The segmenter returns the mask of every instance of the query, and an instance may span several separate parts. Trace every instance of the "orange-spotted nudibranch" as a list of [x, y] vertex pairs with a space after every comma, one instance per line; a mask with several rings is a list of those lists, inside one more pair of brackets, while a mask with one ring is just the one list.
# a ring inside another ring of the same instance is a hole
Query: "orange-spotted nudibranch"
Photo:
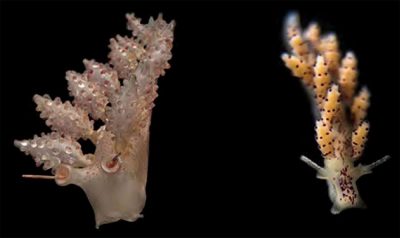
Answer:
[[340, 62], [341, 55], [337, 38], [333, 33], [321, 36], [318, 24], [313, 23], [303, 32], [300, 25], [299, 18], [296, 13], [292, 13], [287, 16], [284, 28], [289, 53], [282, 54], [282, 59], [294, 76], [300, 78], [313, 104], [313, 112], [316, 122], [316, 140], [324, 160], [324, 168], [318, 165], [306, 157], [301, 155], [302, 160], [317, 171], [317, 178], [326, 180], [328, 184], [329, 196], [333, 204], [331, 211], [335, 215], [348, 208], [366, 207], [359, 194], [356, 182], [361, 176], [371, 173], [373, 168], [387, 161], [391, 157], [387, 156], [369, 165], [355, 164], [362, 154], [366, 143], [369, 129], [369, 123], [365, 121], [369, 104], [370, 93], [366, 87], [362, 88], [359, 93], [355, 95], [358, 74], [356, 57], [353, 52], [348, 52]]
[[[15, 141], [14, 143], [20, 150], [33, 157], [38, 167], [42, 164], [45, 171], [51, 169], [54, 176], [36, 175], [26, 175], [22, 177], [52, 179], [60, 186], [72, 184], [82, 187], [94, 211], [96, 226], [121, 220], [134, 221], [143, 216], [141, 212], [145, 206], [149, 139], [149, 131], [152, 110], [157, 93], [157, 80], [170, 66], [168, 62], [172, 56], [171, 52], [173, 39], [174, 21], [167, 23], [160, 14], [157, 19], [150, 18], [148, 24], [142, 24], [140, 19], [131, 14], [127, 14], [128, 29], [133, 31], [131, 37], [116, 36], [110, 40], [109, 64], [104, 64], [89, 60], [83, 60], [86, 69], [82, 74], [72, 71], [66, 73], [70, 95], [75, 97], [71, 104], [68, 100], [63, 103], [60, 98], [51, 99], [48, 95], [41, 96], [36, 95], [32, 98], [37, 105], [36, 110], [41, 112], [40, 116], [54, 132], [37, 136], [30, 140]], [[83, 154], [78, 139], [89, 140], [97, 147], [94, 154]], [[95, 119], [102, 125], [97, 128], [93, 127]]]

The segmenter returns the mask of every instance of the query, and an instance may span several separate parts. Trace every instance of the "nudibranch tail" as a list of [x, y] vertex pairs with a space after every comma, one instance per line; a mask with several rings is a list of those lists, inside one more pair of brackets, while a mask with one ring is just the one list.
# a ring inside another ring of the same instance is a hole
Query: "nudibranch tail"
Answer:
[[[172, 56], [171, 52], [173, 44], [175, 22], [166, 23], [161, 14], [156, 19], [150, 18], [148, 23], [144, 24], [132, 14], [127, 14], [128, 29], [132, 31], [132, 36], [122, 37], [118, 35], [110, 41], [109, 63], [104, 64], [91, 60], [82, 60], [86, 70], [81, 74], [74, 71], [66, 71], [69, 94], [74, 98], [72, 102], [68, 101], [62, 102], [60, 98], [51, 99], [48, 95], [41, 96], [36, 95], [32, 98], [37, 105], [36, 110], [40, 112], [40, 117], [44, 119], [53, 132], [39, 136], [35, 135], [33, 139], [14, 142], [15, 146], [35, 160], [37, 166], [43, 165], [43, 170], [50, 170], [54, 176], [42, 175], [25, 175], [24, 178], [51, 179], [61, 186], [74, 184], [82, 188], [86, 194], [93, 209], [97, 228], [101, 225], [121, 220], [134, 221], [143, 216], [141, 212], [145, 206], [149, 140], [149, 131], [152, 111], [157, 94], [157, 81], [170, 67], [168, 62]], [[84, 154], [78, 139], [88, 140], [96, 146], [94, 154], [88, 153]], [[95, 129], [95, 120], [104, 124]]]
[[362, 175], [371, 173], [372, 169], [388, 160], [389, 155], [369, 165], [361, 165], [355, 166], [354, 162], [362, 156], [366, 143], [370, 124], [365, 120], [369, 103], [370, 93], [365, 86], [357, 93], [358, 78], [357, 59], [353, 52], [347, 52], [342, 60], [338, 39], [334, 33], [321, 35], [319, 24], [314, 22], [309, 25], [304, 32], [301, 28], [299, 17], [296, 13], [290, 13], [287, 17], [284, 25], [286, 34], [284, 38], [287, 44], [289, 53], [284, 53], [281, 58], [295, 77], [300, 78], [303, 85], [311, 99], [313, 107], [313, 112], [316, 122], [316, 139], [319, 149], [324, 160], [324, 167], [320, 166], [306, 157], [301, 155], [301, 160], [317, 171], [317, 178], [326, 180], [328, 184], [329, 196], [333, 204], [331, 212], [336, 215], [347, 208], [366, 207], [359, 194], [356, 182]]

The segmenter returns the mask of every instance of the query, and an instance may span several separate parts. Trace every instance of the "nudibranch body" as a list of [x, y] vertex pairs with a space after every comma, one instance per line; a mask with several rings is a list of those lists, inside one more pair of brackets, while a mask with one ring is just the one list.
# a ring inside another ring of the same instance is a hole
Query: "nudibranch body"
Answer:
[[300, 78], [313, 104], [313, 113], [316, 120], [316, 140], [324, 160], [324, 167], [321, 167], [304, 156], [300, 156], [302, 160], [317, 171], [317, 178], [326, 180], [328, 184], [329, 196], [333, 204], [331, 211], [334, 215], [348, 208], [366, 207], [359, 194], [356, 183], [361, 176], [371, 173], [373, 168], [388, 160], [389, 155], [369, 165], [355, 164], [362, 154], [366, 143], [369, 129], [369, 123], [365, 121], [369, 104], [370, 93], [365, 86], [355, 95], [358, 74], [356, 56], [351, 52], [347, 52], [340, 62], [341, 54], [336, 36], [332, 33], [320, 37], [320, 29], [317, 23], [311, 23], [303, 33], [297, 14], [293, 13], [287, 16], [285, 24], [285, 34], [290, 53], [282, 54], [282, 59], [295, 77]]
[[[157, 80], [170, 67], [168, 61], [172, 56], [171, 52], [175, 22], [168, 23], [163, 20], [161, 15], [156, 19], [150, 18], [148, 24], [141, 24], [139, 19], [132, 14], [127, 14], [128, 29], [133, 31], [133, 37], [117, 37], [110, 40], [110, 64], [103, 64], [90, 60], [83, 60], [86, 70], [82, 74], [72, 71], [66, 73], [70, 95], [74, 97], [73, 102], [62, 102], [60, 98], [51, 99], [48, 95], [40, 96], [36, 94], [33, 98], [41, 117], [54, 132], [36, 136], [32, 139], [13, 142], [20, 150], [32, 156], [38, 166], [43, 165], [44, 170], [50, 169], [54, 175], [46, 178], [53, 178], [59, 186], [75, 184], [84, 190], [94, 211], [97, 229], [100, 225], [121, 220], [134, 221], [141, 217], [141, 213], [145, 205], [148, 158], [149, 132], [152, 110], [157, 93]], [[90, 140], [96, 147], [95, 154], [83, 154], [78, 139]], [[104, 125], [94, 129], [94, 120], [101, 120]], [[47, 176], [28, 175], [27, 177], [42, 178]]]

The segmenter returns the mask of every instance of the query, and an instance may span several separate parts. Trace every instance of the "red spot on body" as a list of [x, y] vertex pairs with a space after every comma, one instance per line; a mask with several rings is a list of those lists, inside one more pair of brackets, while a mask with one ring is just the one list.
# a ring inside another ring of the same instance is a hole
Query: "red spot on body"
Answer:
[[113, 159], [112, 160], [107, 162], [106, 164], [107, 168], [113, 168], [117, 163], [119, 161], [115, 158]]

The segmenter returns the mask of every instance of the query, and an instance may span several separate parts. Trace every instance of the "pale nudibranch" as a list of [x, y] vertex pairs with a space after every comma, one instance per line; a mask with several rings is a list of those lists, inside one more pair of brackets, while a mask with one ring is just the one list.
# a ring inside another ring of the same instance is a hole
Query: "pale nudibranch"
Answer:
[[[53, 175], [22, 175], [27, 178], [51, 179], [61, 186], [72, 184], [82, 187], [93, 209], [97, 229], [101, 224], [111, 223], [119, 220], [134, 221], [143, 216], [141, 212], [145, 206], [149, 139], [149, 131], [152, 110], [157, 93], [157, 80], [170, 66], [168, 62], [172, 56], [171, 52], [174, 33], [175, 22], [166, 23], [161, 14], [155, 19], [151, 18], [147, 24], [142, 24], [140, 19], [131, 14], [127, 14], [128, 29], [132, 31], [132, 35], [123, 37], [118, 35], [110, 40], [109, 63], [104, 64], [91, 60], [82, 60], [86, 69], [82, 74], [72, 71], [65, 72], [70, 94], [74, 98], [72, 102], [67, 101], [63, 103], [60, 98], [51, 99], [48, 95], [41, 96], [36, 95], [32, 98], [37, 105], [36, 110], [41, 112], [40, 117], [44, 119], [53, 132], [36, 136], [29, 140], [16, 140], [14, 143], [20, 150], [33, 157], [37, 166], [43, 165], [43, 170], [51, 170]], [[79, 139], [91, 141], [96, 147], [94, 154], [83, 154]], [[95, 129], [94, 120], [99, 121], [102, 125]]]
[[365, 86], [356, 94], [356, 89], [358, 81], [357, 58], [353, 52], [347, 52], [342, 59], [338, 41], [336, 35], [332, 33], [321, 35], [318, 23], [312, 23], [303, 31], [297, 13], [289, 13], [285, 20], [284, 31], [285, 39], [289, 53], [282, 54], [282, 59], [295, 77], [300, 78], [310, 98], [316, 123], [316, 141], [324, 159], [324, 168], [318, 165], [303, 155], [300, 159], [317, 171], [317, 178], [327, 181], [329, 193], [329, 197], [333, 204], [330, 212], [337, 214], [346, 209], [353, 208], [366, 208], [365, 204], [360, 196], [356, 182], [361, 176], [371, 173], [372, 169], [388, 160], [390, 156], [385, 156], [381, 159], [369, 165], [356, 164], [362, 155], [366, 142], [369, 129], [369, 123], [365, 121], [369, 104], [370, 92]]

